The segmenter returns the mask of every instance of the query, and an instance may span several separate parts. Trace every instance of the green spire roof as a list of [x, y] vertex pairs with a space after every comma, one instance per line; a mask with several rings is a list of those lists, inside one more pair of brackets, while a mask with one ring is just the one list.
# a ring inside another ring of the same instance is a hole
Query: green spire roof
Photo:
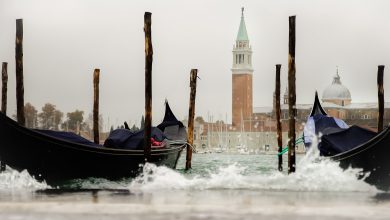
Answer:
[[237, 36], [237, 41], [249, 41], [249, 40], [246, 28], [244, 17], [244, 9], [242, 6], [242, 13], [239, 29]]

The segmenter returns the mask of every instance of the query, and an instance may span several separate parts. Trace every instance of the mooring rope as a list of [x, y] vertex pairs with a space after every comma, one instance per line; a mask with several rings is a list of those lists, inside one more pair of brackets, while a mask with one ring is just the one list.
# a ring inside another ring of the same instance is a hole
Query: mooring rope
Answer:
[[196, 147], [192, 145], [185, 141], [173, 141], [169, 140], [168, 143], [171, 144], [178, 145], [178, 144], [182, 145], [186, 144], [185, 145], [189, 146], [192, 150], [192, 151], [196, 153], [197, 151], [196, 152]]
[[[286, 147], [282, 149], [283, 150], [276, 155], [279, 156], [285, 154], [287, 151], [288, 153], [288, 144]], [[296, 145], [304, 142], [304, 138], [302, 135], [301, 137], [297, 139], [295, 143]]]

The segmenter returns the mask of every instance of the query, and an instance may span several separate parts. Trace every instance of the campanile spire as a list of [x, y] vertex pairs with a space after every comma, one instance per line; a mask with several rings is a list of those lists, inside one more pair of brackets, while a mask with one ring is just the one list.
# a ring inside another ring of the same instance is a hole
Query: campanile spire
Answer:
[[233, 47], [233, 52], [232, 79], [232, 122], [233, 126], [238, 127], [245, 128], [245, 121], [251, 117], [253, 112], [252, 89], [252, 75], [253, 71], [252, 64], [252, 51], [246, 27], [244, 15], [244, 9], [242, 6], [241, 11], [241, 18], [238, 33], [236, 39], [235, 45]]

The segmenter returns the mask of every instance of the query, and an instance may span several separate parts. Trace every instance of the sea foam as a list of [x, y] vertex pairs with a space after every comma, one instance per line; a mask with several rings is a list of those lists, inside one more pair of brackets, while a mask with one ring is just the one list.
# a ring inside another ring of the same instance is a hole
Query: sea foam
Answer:
[[[375, 187], [368, 184], [362, 179], [357, 179], [363, 170], [350, 168], [344, 170], [340, 168], [338, 163], [326, 158], [320, 157], [317, 148], [313, 146], [297, 164], [295, 173], [289, 174], [275, 170], [268, 172], [260, 172], [255, 174], [246, 172], [249, 168], [236, 163], [219, 167], [218, 169], [211, 171], [205, 171], [206, 175], [197, 175], [193, 176], [170, 169], [166, 167], [158, 167], [152, 164], [146, 164], [143, 173], [133, 180], [129, 185], [130, 190], [152, 191], [167, 190], [201, 190], [224, 189], [272, 190], [289, 191], [325, 191], [336, 192], [340, 191], [353, 192], [374, 192], [378, 190]], [[261, 162], [253, 165], [256, 166], [261, 166]]]
[[33, 177], [25, 170], [21, 172], [19, 172], [8, 167], [5, 171], [0, 173], [0, 190], [37, 190], [50, 188], [51, 187], [44, 182], [40, 182], [38, 181]]

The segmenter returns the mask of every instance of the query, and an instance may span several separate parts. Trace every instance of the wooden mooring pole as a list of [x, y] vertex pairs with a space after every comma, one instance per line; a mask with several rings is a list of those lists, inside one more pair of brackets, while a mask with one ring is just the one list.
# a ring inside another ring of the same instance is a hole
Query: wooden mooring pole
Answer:
[[8, 77], [8, 73], [7, 68], [8, 70], [8, 64], [7, 62], [3, 62], [2, 65], [2, 99], [1, 108], [1, 112], [6, 115], [7, 107], [7, 89]]
[[191, 168], [192, 154], [192, 150], [194, 134], [194, 126], [195, 106], [196, 93], [197, 79], [197, 74], [198, 70], [196, 69], [192, 69], [190, 75], [190, 89], [191, 87], [190, 96], [189, 109], [188, 130], [188, 136], [187, 140], [188, 144], [187, 146], [186, 163], [186, 170], [192, 169]]
[[288, 134], [289, 138], [288, 145], [288, 174], [295, 172], [296, 168], [295, 147], [296, 136], [295, 135], [295, 129], [296, 107], [296, 83], [295, 85], [296, 77], [295, 54], [296, 41], [295, 37], [296, 31], [295, 26], [296, 28], [296, 16], [289, 16], [289, 44], [288, 67], [288, 83], [289, 105], [289, 130]]
[[383, 84], [384, 74], [384, 70], [385, 66], [383, 65], [379, 65], [378, 68], [377, 78], [378, 92], [378, 125], [377, 127], [378, 133], [382, 131], [383, 129], [384, 108], [384, 89]]
[[[8, 64], [5, 62], [3, 62], [2, 65], [2, 95], [1, 108], [1, 112], [5, 115], [6, 115], [7, 105], [7, 89], [8, 77], [7, 68]], [[5, 171], [6, 167], [5, 163], [1, 160], [1, 154], [0, 156], [0, 172], [1, 172]]]
[[144, 152], [145, 162], [150, 161], [151, 153], [151, 133], [152, 111], [152, 71], [153, 53], [151, 33], [151, 12], [145, 12], [144, 17], [144, 21], [145, 43], [145, 115], [144, 138]]
[[93, 124], [94, 142], [98, 145], [100, 141], [99, 136], [99, 89], [100, 73], [100, 69], [96, 69], [94, 70], [93, 79], [94, 96], [93, 113]]
[[24, 93], [23, 72], [23, 20], [21, 19], [17, 19], [16, 22], [16, 36], [15, 45], [16, 43], [15, 50], [16, 72], [16, 89], [17, 109], [17, 120], [20, 125], [25, 126], [24, 102]]
[[280, 97], [280, 76], [281, 64], [277, 64], [276, 67], [276, 75], [275, 94], [275, 109], [277, 128], [277, 137], [278, 149], [278, 153], [281, 155], [278, 155], [278, 169], [279, 171], [283, 171], [283, 165], [282, 167], [283, 159], [283, 158], [281, 154], [280, 154], [282, 151], [282, 135], [281, 116]]

